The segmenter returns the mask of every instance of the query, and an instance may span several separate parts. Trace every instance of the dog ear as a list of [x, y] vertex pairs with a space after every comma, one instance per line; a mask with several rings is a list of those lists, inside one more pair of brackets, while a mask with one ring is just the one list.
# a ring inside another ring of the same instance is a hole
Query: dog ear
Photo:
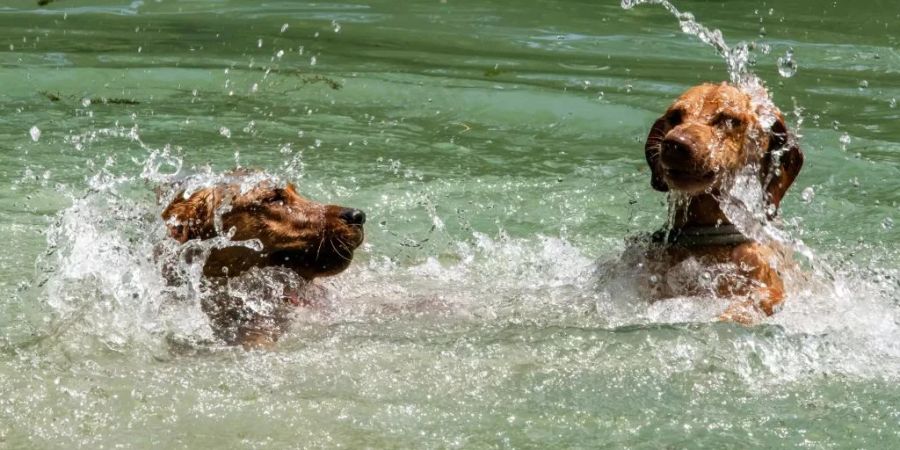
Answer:
[[662, 177], [661, 169], [659, 166], [659, 161], [662, 143], [667, 132], [667, 120], [664, 118], [660, 118], [654, 122], [651, 128], [645, 144], [645, 157], [651, 171], [651, 185], [653, 189], [661, 192], [665, 192], [669, 191], [669, 187]]
[[182, 243], [192, 239], [204, 239], [212, 237], [215, 233], [213, 220], [216, 208], [221, 196], [216, 189], [202, 189], [185, 199], [183, 192], [178, 194], [174, 200], [169, 204], [161, 214], [171, 237]]
[[784, 118], [778, 113], [775, 123], [771, 127], [767, 151], [764, 157], [762, 174], [769, 203], [774, 206], [774, 210], [769, 213], [770, 218], [774, 217], [777, 213], [780, 203], [786, 192], [798, 175], [803, 165], [804, 156], [795, 139], [788, 130]]

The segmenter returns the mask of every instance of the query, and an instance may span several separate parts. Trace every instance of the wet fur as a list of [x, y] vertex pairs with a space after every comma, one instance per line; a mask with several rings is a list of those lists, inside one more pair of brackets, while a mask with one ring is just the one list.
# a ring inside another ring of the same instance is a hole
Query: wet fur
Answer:
[[183, 244], [195, 239], [205, 240], [225, 235], [233, 241], [258, 240], [261, 250], [239, 245], [212, 248], [203, 265], [203, 278], [212, 293], [203, 303], [203, 308], [209, 317], [216, 336], [230, 344], [240, 344], [246, 347], [267, 347], [276, 341], [286, 328], [288, 315], [292, 308], [307, 302], [296, 289], [283, 298], [262, 300], [271, 306], [266, 314], [247, 307], [242, 300], [229, 295], [228, 282], [248, 272], [270, 267], [280, 267], [293, 272], [305, 281], [340, 273], [350, 265], [355, 249], [362, 243], [364, 236], [362, 224], [345, 218], [348, 212], [358, 211], [334, 205], [324, 205], [302, 197], [292, 184], [281, 187], [263, 181], [243, 192], [239, 184], [221, 184], [196, 191], [187, 196], [181, 193], [163, 210], [162, 217], [172, 238]]
[[[720, 203], [724, 189], [739, 171], [754, 167], [764, 192], [765, 221], [776, 219], [782, 199], [803, 165], [803, 154], [790, 135], [780, 111], [771, 110], [773, 125], [765, 127], [761, 113], [747, 94], [732, 86], [722, 83], [697, 85], [683, 93], [652, 126], [645, 145], [645, 158], [651, 170], [651, 187], [659, 192], [671, 192], [669, 199], [670, 216], [674, 221], [668, 225], [673, 231], [730, 224]], [[790, 265], [788, 251], [775, 243], [750, 241], [742, 243], [684, 246], [674, 242], [631, 247], [623, 258], [645, 276], [641, 283], [653, 300], [688, 295], [712, 295], [734, 301], [720, 318], [745, 323], [752, 323], [764, 315], [772, 315], [784, 300], [783, 270]], [[709, 275], [707, 279], [696, 279], [702, 271]]]

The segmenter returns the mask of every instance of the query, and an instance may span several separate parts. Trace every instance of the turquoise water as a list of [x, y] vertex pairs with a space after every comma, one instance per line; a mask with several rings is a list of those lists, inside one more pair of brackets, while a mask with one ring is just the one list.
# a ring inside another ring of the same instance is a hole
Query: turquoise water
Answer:
[[[711, 48], [681, 31], [675, 18], [658, 5], [623, 10], [618, 1], [446, 1], [306, 3], [286, 1], [59, 0], [44, 7], [22, 0], [0, 5], [0, 231], [7, 246], [0, 254], [0, 448], [575, 447], [836, 447], [893, 448], [900, 443], [900, 277], [897, 193], [900, 188], [900, 9], [894, 1], [789, 3], [678, 1], [677, 6], [723, 34], [728, 43], [756, 41], [752, 66], [801, 137], [807, 163], [784, 203], [785, 230], [808, 246], [807, 280], [795, 280], [783, 312], [754, 328], [718, 323], [709, 301], [649, 303], [603, 277], [603, 262], [618, 259], [626, 236], [658, 228], [665, 220], [665, 197], [651, 190], [642, 147], [649, 125], [681, 91], [698, 82], [728, 79], [727, 67]], [[171, 337], [210, 334], [197, 304], [177, 300], [162, 278], [152, 254], [165, 235], [153, 189], [174, 177], [200, 173], [212, 178], [237, 165], [251, 166], [296, 183], [308, 197], [367, 210], [367, 240], [348, 272], [322, 282], [325, 307], [301, 312], [293, 329], [272, 353], [204, 346], [176, 352]], [[790, 78], [780, 75], [778, 61], [791, 49], [798, 68]]]

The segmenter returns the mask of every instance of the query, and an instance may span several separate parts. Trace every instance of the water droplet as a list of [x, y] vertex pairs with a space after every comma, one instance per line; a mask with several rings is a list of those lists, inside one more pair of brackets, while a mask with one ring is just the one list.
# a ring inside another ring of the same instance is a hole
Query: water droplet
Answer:
[[219, 134], [224, 137], [229, 138], [231, 137], [231, 132], [228, 128], [223, 126], [219, 130]]
[[263, 39], [259, 38], [257, 44], [259, 49], [260, 48], [263, 46]]
[[840, 144], [841, 142], [841, 147], [843, 151], [846, 151], [848, 145], [850, 144], [852, 140], [848, 133], [844, 132], [839, 139]]
[[869, 84], [867, 80], [861, 80], [858, 85], [859, 90], [861, 91], [867, 88], [868, 88]]
[[894, 222], [892, 218], [888, 217], [887, 217], [882, 221], [881, 225], [883, 229], [888, 230], [892, 229], [894, 225]]
[[627, 10], [644, 3], [647, 3], [647, 0], [622, 0], [621, 5], [622, 8]]
[[333, 28], [333, 30], [335, 33], [339, 33], [341, 30], [341, 25], [337, 22], [333, 20], [331, 23]]
[[625, 91], [626, 93], [630, 93], [632, 91], [633, 87], [631, 84], [626, 84], [625, 87]]
[[778, 58], [777, 63], [779, 73], [782, 77], [789, 78], [795, 75], [798, 68], [797, 62], [793, 59], [793, 49], [788, 49], [784, 56]]
[[82, 99], [81, 103], [85, 108], [90, 106], [92, 103], [91, 99], [89, 98], [86, 98]]
[[36, 126], [32, 126], [29, 132], [31, 138], [34, 142], [38, 142], [41, 136], [41, 130]]
[[283, 24], [280, 30], [281, 33], [283, 33], [289, 28], [289, 24], [285, 23], [286, 24]]
[[256, 93], [258, 90], [258, 84], [256, 83], [254, 83], [251, 88], [251, 93]]
[[276, 57], [279, 59], [281, 59], [284, 55], [285, 52], [283, 50], [279, 50], [276, 54]]
[[243, 128], [243, 132], [246, 133], [250, 133], [254, 132], [255, 126], [255, 120], [251, 120], [246, 127]]
[[809, 186], [804, 189], [801, 193], [801, 198], [803, 202], [808, 204], [812, 202], [814, 200], [815, 196], [815, 192], [813, 187]]
[[310, 59], [310, 65], [315, 66], [317, 62], [317, 60], [316, 56], [312, 56]]
[[894, 108], [896, 108], [897, 104], [897, 100], [896, 98], [892, 98], [889, 103], [889, 107], [893, 109]]

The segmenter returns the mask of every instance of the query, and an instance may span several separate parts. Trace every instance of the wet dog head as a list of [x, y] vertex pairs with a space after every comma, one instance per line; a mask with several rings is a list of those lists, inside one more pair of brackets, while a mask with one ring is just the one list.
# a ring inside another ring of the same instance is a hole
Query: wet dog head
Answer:
[[652, 172], [651, 186], [658, 191], [676, 190], [691, 195], [714, 191], [722, 181], [748, 164], [759, 164], [761, 179], [768, 195], [768, 201], [777, 208], [784, 194], [799, 172], [803, 162], [803, 154], [789, 136], [782, 115], [776, 110], [770, 112], [772, 125], [766, 126], [748, 94], [726, 83], [717, 85], [705, 84], [691, 88], [681, 95], [653, 125], [645, 146], [645, 155]]
[[283, 266], [294, 271], [306, 279], [337, 274], [349, 266], [354, 251], [364, 240], [363, 225], [367, 216], [360, 210], [333, 205], [324, 205], [302, 197], [291, 183], [281, 187], [262, 181], [246, 191], [236, 184], [220, 185], [199, 190], [186, 197], [181, 193], [161, 213], [171, 237], [183, 243], [193, 239], [207, 239], [224, 234], [234, 241], [258, 240], [261, 245], [259, 249], [238, 245], [212, 249], [204, 267], [204, 275], [208, 277], [235, 276], [253, 267]]

